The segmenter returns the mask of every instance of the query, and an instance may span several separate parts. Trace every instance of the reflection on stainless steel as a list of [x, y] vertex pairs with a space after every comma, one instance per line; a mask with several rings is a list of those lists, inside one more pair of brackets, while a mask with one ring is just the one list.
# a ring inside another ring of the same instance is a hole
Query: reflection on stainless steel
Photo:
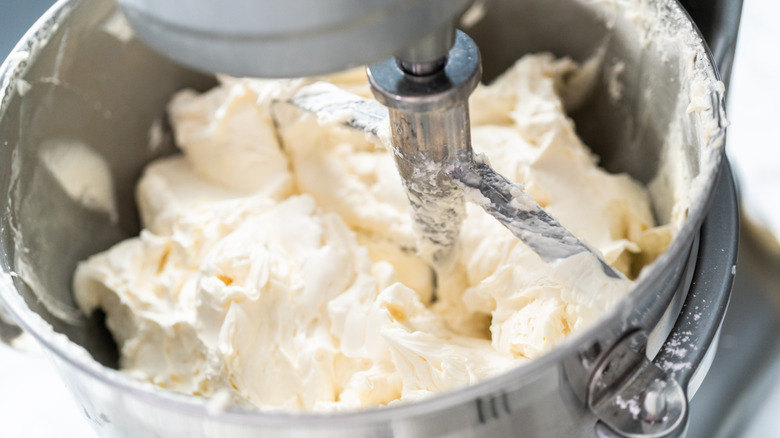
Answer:
[[[694, 172], [703, 172], [705, 189], [690, 207], [688, 219], [670, 249], [637, 284], [635, 290], [598, 324], [539, 359], [486, 382], [413, 404], [360, 412], [325, 416], [261, 413], [236, 410], [213, 414], [202, 401], [142, 385], [87, 358], [43, 322], [86, 348], [98, 362], [116, 367], [116, 350], [99, 318], [69, 324], [55, 318], [51, 312], [73, 307], [68, 283], [76, 262], [138, 231], [132, 188], [144, 163], [172, 151], [172, 145], [149, 147], [149, 127], [164, 124], [164, 106], [174, 91], [187, 86], [205, 90], [214, 79], [186, 70], [156, 55], [135, 39], [127, 41], [99, 29], [115, 10], [112, 4], [96, 0], [61, 2], [39, 26], [41, 41], [29, 42], [30, 58], [15, 54], [0, 71], [3, 98], [0, 110], [0, 134], [9, 147], [1, 148], [3, 207], [10, 213], [2, 216], [0, 296], [16, 319], [46, 347], [96, 429], [105, 436], [179, 436], [284, 434], [288, 436], [510, 436], [521, 430], [525, 436], [591, 436], [597, 432], [612, 433], [597, 417], [596, 399], [588, 406], [590, 385], [599, 385], [594, 372], [613, 359], [620, 341], [635, 333], [644, 333], [648, 342], [629, 345], [650, 357], [690, 395], [694, 385], [688, 384], [698, 368], [707, 369], [707, 351], [713, 343], [730, 290], [736, 238], [736, 202], [727, 166], [710, 166], [720, 159], [723, 126], [715, 124], [710, 145], [691, 135], [688, 153], [682, 157]], [[636, 24], [619, 13], [609, 17], [611, 28], [605, 23], [603, 4], [565, 0], [494, 1], [483, 20], [468, 32], [482, 49], [486, 78], [492, 78], [524, 53], [548, 50], [584, 61], [603, 48], [604, 60], [624, 62], [622, 100], [610, 100], [608, 74], [599, 74], [592, 94], [575, 115], [579, 128], [610, 170], [627, 171], [646, 183], [657, 173], [666, 152], [663, 146], [672, 120], [684, 122], [689, 134], [703, 129], [677, 100], [689, 92], [678, 74], [689, 58], [651, 41], [644, 49]], [[120, 220], [115, 225], [106, 214], [81, 208], [63, 192], [37, 162], [38, 147], [46, 140], [71, 136], [90, 146], [108, 161], [115, 187]], [[648, 5], [675, 15], [668, 22], [674, 34], [690, 33], [675, 2], [638, 0], [627, 5]], [[646, 378], [647, 363], [633, 354], [642, 367], [627, 367], [626, 379], [610, 378], [616, 394], [629, 394], [631, 378]], [[651, 421], [660, 390], [655, 389], [642, 400]], [[35, 278], [12, 278], [8, 273], [27, 262]], [[699, 46], [696, 63], [714, 80], [708, 58]], [[677, 341], [689, 343], [681, 358], [664, 356]], [[14, 90], [19, 76], [33, 86], [22, 97]], [[656, 193], [656, 205], [669, 201], [670, 193]], [[697, 335], [685, 341], [678, 337], [694, 328]], [[685, 280], [688, 265], [695, 266], [691, 283]], [[721, 105], [721, 94], [712, 91], [714, 104]], [[724, 175], [715, 191], [716, 176], [722, 169]], [[697, 317], [692, 309], [711, 306]], [[687, 299], [688, 308], [679, 319], [680, 308]]]

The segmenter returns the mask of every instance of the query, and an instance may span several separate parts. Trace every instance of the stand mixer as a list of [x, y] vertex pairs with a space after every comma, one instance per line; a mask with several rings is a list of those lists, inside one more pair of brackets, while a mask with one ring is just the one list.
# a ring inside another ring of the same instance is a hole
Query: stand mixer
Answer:
[[[118, 241], [121, 233], [138, 231], [131, 194], [138, 175], [147, 162], [165, 152], [148, 148], [149, 131], [173, 93], [184, 88], [205, 89], [214, 84], [212, 75], [199, 75], [149, 51], [139, 41], [118, 39], [103, 28], [116, 11], [112, 1], [68, 0], [53, 8], [0, 70], [5, 98], [0, 104], [0, 129], [8, 146], [2, 152], [10, 178], [0, 179], [7, 214], [3, 218], [3, 245], [0, 299], [15, 319], [44, 344], [99, 433], [108, 436], [210, 436], [227, 435], [454, 437], [495, 436], [675, 436], [687, 427], [688, 401], [709, 366], [734, 275], [736, 204], [727, 167], [721, 159], [725, 121], [721, 119], [722, 91], [708, 51], [676, 0], [601, 2], [570, 0], [493, 1], [483, 19], [468, 31], [483, 49], [485, 76], [490, 79], [524, 53], [547, 51], [583, 61], [604, 49], [606, 64], [624, 62], [622, 100], [610, 101], [607, 75], [599, 76], [592, 98], [573, 119], [608, 171], [627, 172], [645, 184], [664, 167], [671, 123], [680, 123], [689, 137], [681, 161], [701, 183], [683, 227], [671, 245], [623, 301], [599, 323], [542, 357], [488, 381], [412, 404], [359, 412], [319, 416], [233, 411], [210, 413], [201, 400], [141, 387], [116, 371], [113, 340], [96, 336], [106, 325], [97, 319], [84, 326], [70, 326], [45, 312], [35, 294], [71, 302], [72, 294], [67, 285], [77, 261]], [[466, 97], [478, 79], [479, 69], [466, 70], [449, 93], [432, 93], [422, 85], [457, 60], [448, 44], [458, 44], [452, 25], [471, 3], [467, 1], [343, 1], [327, 4], [293, 0], [270, 5], [248, 1], [221, 2], [120, 1], [138, 36], [163, 53], [202, 70], [266, 77], [318, 74], [370, 62], [395, 54], [402, 62], [392, 59], [370, 66], [375, 92], [410, 132], [459, 136], [441, 154], [426, 145], [446, 144], [417, 137], [410, 150], [423, 153], [455, 183], [459, 177], [451, 163], [481, 164], [456, 152], [468, 144]], [[42, 140], [69, 132], [99, 149], [112, 168], [121, 210], [119, 226], [98, 215], [88, 216], [40, 176], [37, 154]], [[690, 99], [689, 71], [700, 75], [708, 111], [685, 111]], [[44, 286], [31, 291], [15, 273], [16, 257], [25, 257]], [[653, 202], [661, 205], [676, 193], [692, 194], [688, 181], [671, 181], [671, 188], [655, 195]], [[621, 405], [633, 399], [666, 402], [646, 404], [647, 415], [635, 416]], [[407, 80], [424, 95], [393, 93], [393, 87]], [[662, 389], [645, 383], [660, 379], [676, 391], [661, 399]], [[659, 19], [663, 29], [638, 26], [637, 17]], [[648, 30], [667, 37], [683, 35], [683, 44], [645, 36]], [[33, 85], [25, 95], [13, 92], [17, 77]], [[441, 103], [439, 115], [422, 105], [427, 98]], [[381, 74], [383, 65], [404, 80], [392, 82]], [[444, 187], [457, 198], [460, 189], [435, 181], [434, 188]], [[73, 342], [84, 346], [90, 355], [72, 353]], [[51, 66], [56, 65], [57, 81], [51, 81]], [[421, 118], [433, 123], [421, 131]], [[71, 230], [91, 230], [82, 237]], [[442, 128], [443, 119], [456, 121]], [[395, 141], [398, 150], [408, 143]], [[685, 351], [676, 348], [685, 339]]]
[[[451, 270], [458, 251], [458, 237], [465, 213], [464, 192], [540, 255], [548, 263], [588, 252], [607, 277], [621, 281], [626, 279], [523, 192], [522, 186], [511, 182], [474, 155], [471, 145], [468, 98], [481, 79], [480, 52], [472, 39], [454, 27], [472, 1], [344, 1], [328, 5], [309, 1], [272, 2], [232, 1], [218, 4], [199, 0], [175, 7], [172, 2], [118, 1], [140, 38], [168, 57], [200, 70], [247, 76], [272, 77], [301, 76], [333, 72], [395, 54], [368, 66], [367, 72], [372, 91], [378, 101], [388, 108], [392, 148], [398, 169], [404, 183], [420, 239], [418, 250], [440, 276]], [[352, 114], [345, 124], [376, 135], [386, 116], [370, 102], [331, 92], [294, 98], [293, 104], [306, 111], [329, 114]], [[474, 4], [476, 14], [484, 4]]]

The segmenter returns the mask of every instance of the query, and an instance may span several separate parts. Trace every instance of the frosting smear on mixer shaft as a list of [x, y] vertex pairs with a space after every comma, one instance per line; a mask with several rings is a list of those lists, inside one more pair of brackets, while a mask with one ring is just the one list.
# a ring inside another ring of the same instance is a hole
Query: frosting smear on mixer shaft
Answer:
[[[291, 96], [305, 80], [276, 81], [223, 78], [219, 86], [203, 94], [182, 90], [168, 106], [181, 154], [150, 163], [137, 186], [137, 199], [144, 229], [142, 233], [80, 263], [74, 278], [74, 294], [83, 312], [104, 309], [108, 326], [120, 346], [122, 371], [135, 378], [183, 393], [206, 397], [227, 393], [235, 404], [292, 411], [345, 411], [410, 401], [483, 380], [546, 353], [568, 336], [592, 324], [626, 294], [632, 283], [608, 277], [595, 259], [584, 252], [549, 264], [477, 205], [467, 203], [458, 256], [452, 275], [436, 278], [436, 300], [431, 300], [434, 280], [427, 262], [417, 254], [417, 241], [404, 189], [391, 153], [380, 143], [338, 123], [309, 116], [274, 125], [270, 112], [271, 101]], [[626, 175], [611, 175], [597, 167], [597, 158], [581, 143], [564, 111], [565, 79], [579, 68], [574, 62], [545, 54], [525, 57], [490, 86], [479, 86], [471, 97], [472, 145], [498, 172], [523, 185], [532, 198], [578, 238], [602, 254], [607, 263], [630, 278], [665, 250], [675, 226], [655, 227], [646, 189]], [[362, 71], [328, 77], [329, 81], [349, 91], [369, 96]]]

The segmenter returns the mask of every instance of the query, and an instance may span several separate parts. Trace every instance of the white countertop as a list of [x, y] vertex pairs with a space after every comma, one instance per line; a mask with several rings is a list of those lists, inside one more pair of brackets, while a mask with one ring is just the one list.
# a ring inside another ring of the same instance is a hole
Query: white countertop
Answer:
[[780, 236], [780, 145], [780, 136], [772, 133], [778, 127], [780, 112], [780, 57], [777, 52], [780, 41], [780, 29], [777, 25], [777, 20], [780, 15], [780, 0], [744, 0], [743, 12], [727, 105], [727, 114], [730, 121], [727, 143], [728, 154], [736, 172], [740, 188], [742, 205], [753, 219], [774, 232], [775, 236]]
[[33, 351], [18, 351], [0, 343], [0, 436], [7, 438], [35, 438], [68, 437], [91, 438], [96, 436], [74, 399], [66, 389], [57, 372], [41, 351], [37, 350], [36, 345], [32, 345]]
[[[780, 46], [780, 29], [773, 23], [780, 15], [780, 3], [776, 0], [745, 0], [744, 9], [728, 104], [729, 114], [732, 123], [728, 140], [730, 156], [738, 176], [746, 207], [748, 211], [780, 235], [780, 146], [778, 137], [770, 132], [780, 123], [780, 88], [775, 84], [780, 70], [780, 58], [775, 49]], [[91, 437], [95, 436], [83, 414], [60, 380], [56, 371], [40, 351], [20, 352], [0, 344], [0, 434], [4, 437]], [[768, 380], [775, 388], [763, 403], [750, 425], [742, 436], [760, 438], [777, 435], [780, 425], [780, 367], [776, 366], [774, 373], [768, 376]], [[48, 1], [38, 1], [26, 3], [22, 0], [3, 0], [10, 2], [11, 8], [35, 7], [39, 10]], [[0, 10], [0, 18], [9, 11], [5, 4]], [[5, 19], [0, 19], [0, 27], [9, 21], [7, 14]], [[0, 41], [6, 44], [5, 51], [11, 50], [6, 41]], [[761, 196], [767, 193], [774, 195], [768, 198]]]

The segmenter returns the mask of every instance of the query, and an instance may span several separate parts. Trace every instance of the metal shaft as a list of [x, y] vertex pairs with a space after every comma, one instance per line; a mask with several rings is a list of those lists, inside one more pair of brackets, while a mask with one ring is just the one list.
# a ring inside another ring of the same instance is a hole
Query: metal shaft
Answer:
[[390, 109], [390, 119], [393, 132], [393, 141], [396, 146], [395, 155], [397, 166], [405, 184], [418, 229], [423, 237], [422, 254], [434, 262], [435, 266], [440, 269], [445, 269], [450, 266], [457, 251], [456, 247], [464, 214], [464, 197], [462, 191], [441, 171], [444, 164], [457, 160], [456, 156], [461, 155], [470, 156], [471, 150], [468, 140], [468, 133], [464, 126], [468, 127], [468, 111], [463, 105], [443, 111], [413, 113]]
[[471, 148], [468, 97], [479, 82], [481, 75], [479, 52], [473, 41], [463, 33], [458, 31], [454, 43], [440, 69], [426, 74], [415, 74], [406, 62], [392, 58], [370, 66], [368, 73], [373, 92], [378, 101], [389, 108], [392, 140], [397, 166], [405, 184], [417, 228], [422, 237], [420, 252], [440, 271], [446, 271], [454, 261], [460, 228], [464, 215], [464, 198], [461, 191], [443, 171], [450, 164], [460, 161], [471, 161], [473, 152]]

